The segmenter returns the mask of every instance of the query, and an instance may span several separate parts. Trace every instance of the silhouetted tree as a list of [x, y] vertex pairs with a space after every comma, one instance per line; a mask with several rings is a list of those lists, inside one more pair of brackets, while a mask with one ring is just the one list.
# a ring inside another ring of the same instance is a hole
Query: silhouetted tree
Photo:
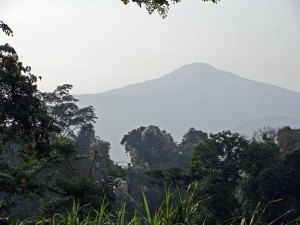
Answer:
[[243, 137], [238, 134], [228, 131], [224, 131], [217, 134], [210, 134], [208, 139], [199, 143], [194, 152], [190, 167], [191, 175], [196, 181], [199, 181], [199, 194], [196, 198], [199, 200], [207, 198], [203, 204], [202, 211], [207, 213], [201, 216], [207, 217], [209, 225], [211, 223], [221, 222], [229, 218], [234, 217], [239, 215], [239, 210], [241, 210], [241, 205], [236, 191], [239, 189], [242, 178], [241, 154], [248, 145], [248, 141]]
[[203, 132], [204, 131], [193, 129], [195, 128], [190, 128], [186, 134], [184, 135], [182, 140], [178, 147], [179, 154], [177, 167], [178, 166], [189, 166], [193, 153], [197, 144], [202, 141], [206, 140], [208, 137], [207, 133]]
[[44, 103], [49, 115], [51, 116], [54, 121], [55, 125], [59, 127], [61, 130], [58, 137], [70, 138], [74, 138], [76, 131], [80, 130], [82, 126], [88, 126], [88, 124], [94, 123], [96, 118], [97, 118], [94, 112], [94, 107], [90, 106], [82, 108], [79, 108], [76, 103], [79, 100], [69, 93], [73, 86], [70, 84], [65, 84], [57, 87], [53, 92], [43, 92], [39, 93], [39, 97]]
[[278, 130], [277, 136], [277, 140], [280, 148], [283, 152], [288, 152], [292, 150], [295, 146], [296, 144], [300, 144], [300, 129], [291, 129], [291, 128], [287, 126]]
[[162, 131], [156, 126], [151, 125], [147, 127], [141, 127], [137, 129], [133, 130], [123, 137], [121, 144], [125, 146], [126, 152], [130, 154], [131, 160], [133, 166], [143, 165], [147, 164], [152, 169], [165, 167], [175, 162], [173, 161], [178, 153], [176, 144], [173, 139], [171, 135], [165, 131]]

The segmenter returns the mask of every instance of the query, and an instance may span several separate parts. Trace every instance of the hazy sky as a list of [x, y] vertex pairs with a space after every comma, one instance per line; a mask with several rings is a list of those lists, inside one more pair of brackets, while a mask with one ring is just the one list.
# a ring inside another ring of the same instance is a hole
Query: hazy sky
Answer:
[[164, 20], [155, 13], [150, 16], [145, 9], [140, 9], [136, 4], [132, 3], [125, 5], [119, 0], [0, 0], [0, 18], [12, 28], [15, 35], [7, 38], [1, 33], [1, 43], [8, 42], [17, 50], [23, 62], [33, 68], [32, 72], [43, 77], [39, 85], [39, 89], [46, 91], [54, 90], [56, 86], [66, 83], [70, 83], [74, 85], [73, 93], [96, 93], [159, 77], [174, 70], [183, 65], [195, 62], [204, 62], [220, 69], [226, 70], [250, 79], [273, 84], [282, 87], [300, 92], [300, 0], [221, 0], [220, 4], [205, 3], [200, 0], [186, 0], [176, 5], [172, 5], [168, 17]]

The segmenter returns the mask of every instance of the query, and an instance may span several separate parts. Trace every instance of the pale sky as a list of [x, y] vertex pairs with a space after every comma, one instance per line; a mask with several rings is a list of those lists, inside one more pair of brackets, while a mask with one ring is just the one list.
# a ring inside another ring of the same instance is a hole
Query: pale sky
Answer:
[[159, 77], [173, 71], [183, 65], [195, 62], [201, 62], [209, 64], [217, 68], [228, 71], [249, 79], [263, 82], [300, 92], [300, 0], [221, 0], [219, 4], [205, 3], [200, 0], [184, 0], [180, 3], [171, 6], [168, 16], [164, 21], [156, 12], [150, 16], [145, 9], [140, 9], [136, 4], [132, 3], [125, 5], [119, 0], [0, 0], [0, 20], [8, 24], [14, 31], [14, 37], [5, 37], [3, 33], [0, 34], [1, 43], [7, 42], [15, 48], [25, 65], [31, 65], [33, 74], [44, 77], [38, 84], [39, 89], [43, 91], [52, 91], [59, 85], [70, 83], [74, 85], [73, 94], [96, 93]]

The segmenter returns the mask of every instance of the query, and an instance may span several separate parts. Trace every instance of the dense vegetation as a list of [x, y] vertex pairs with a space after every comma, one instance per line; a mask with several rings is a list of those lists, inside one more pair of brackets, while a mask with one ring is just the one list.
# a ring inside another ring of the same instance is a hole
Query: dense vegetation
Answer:
[[[154, 125], [140, 127], [129, 132], [120, 140], [132, 162], [125, 167], [119, 166], [110, 159], [110, 144], [95, 135], [94, 126], [96, 116], [92, 106], [81, 108], [76, 105], [77, 99], [69, 93], [73, 85], [66, 84], [58, 87], [52, 92], [40, 92], [37, 88], [38, 78], [30, 72], [31, 68], [25, 66], [21, 63], [15, 50], [9, 44], [0, 45], [0, 198], [0, 223], [20, 224], [17, 220], [30, 223], [51, 224], [119, 224], [131, 223], [136, 224], [204, 224], [237, 223], [241, 224], [268, 223], [297, 223], [300, 209], [300, 129], [282, 128], [278, 130], [267, 128], [257, 131], [251, 140], [238, 134], [227, 131], [209, 135], [203, 131], [190, 128], [180, 143], [176, 143], [170, 134]], [[13, 33], [6, 24], [0, 22], [1, 29], [9, 36]]]

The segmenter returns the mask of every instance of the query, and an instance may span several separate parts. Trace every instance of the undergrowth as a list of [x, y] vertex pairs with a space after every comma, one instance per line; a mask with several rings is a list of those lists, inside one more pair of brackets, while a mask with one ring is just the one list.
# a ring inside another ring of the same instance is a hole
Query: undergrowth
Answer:
[[[74, 201], [71, 209], [64, 214], [56, 214], [49, 218], [31, 218], [23, 221], [19, 221], [14, 218], [0, 218], [0, 224], [19, 225], [127, 225], [193, 225], [197, 224], [202, 225], [207, 225], [207, 220], [198, 218], [199, 212], [199, 204], [206, 202], [193, 202], [196, 188], [188, 190], [183, 197], [178, 190], [172, 194], [169, 189], [166, 192], [164, 201], [158, 209], [153, 213], [150, 212], [147, 199], [143, 191], [142, 192], [144, 205], [143, 212], [136, 211], [131, 219], [126, 218], [126, 205], [125, 201], [119, 209], [112, 211], [108, 211], [108, 205], [104, 200], [99, 208], [100, 209], [92, 209], [87, 205], [81, 206]], [[275, 225], [280, 224], [279, 220], [291, 212], [291, 211], [282, 214], [279, 218], [275, 218], [272, 222], [266, 224], [263, 220], [263, 216], [269, 205], [277, 202], [279, 200], [271, 202], [264, 207], [259, 203], [250, 218], [242, 217], [230, 219], [220, 224], [235, 225], [235, 224], [244, 225], [258, 225], [262, 224]], [[285, 224], [299, 224], [300, 216], [298, 218]], [[90, 210], [83, 217], [81, 212], [86, 211], [87, 207]]]

